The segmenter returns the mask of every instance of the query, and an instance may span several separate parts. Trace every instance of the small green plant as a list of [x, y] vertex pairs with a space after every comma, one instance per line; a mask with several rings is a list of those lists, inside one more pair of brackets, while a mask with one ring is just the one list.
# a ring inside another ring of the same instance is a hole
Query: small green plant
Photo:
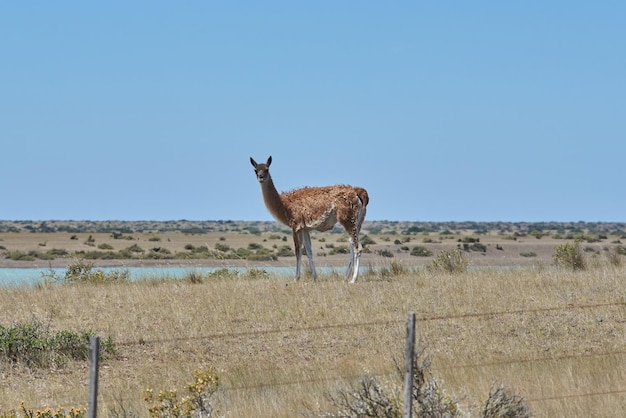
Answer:
[[276, 256], [281, 257], [288, 257], [296, 255], [289, 245], [282, 245], [282, 246], [278, 248], [276, 252]]
[[231, 250], [231, 248], [229, 245], [220, 243], [216, 243], [215, 245], [215, 249], [222, 252], [227, 252]]
[[349, 253], [349, 249], [348, 246], [341, 245], [339, 246], [333, 247], [329, 253], [330, 255], [339, 254], [347, 254]]
[[369, 235], [365, 235], [360, 238], [360, 241], [363, 246], [370, 245], [375, 245], [376, 243]]
[[462, 251], [457, 248], [453, 250], [443, 250], [432, 260], [429, 266], [427, 266], [428, 270], [432, 272], [440, 272], [457, 274], [466, 272], [469, 265], [468, 260], [464, 257]]
[[414, 256], [423, 257], [428, 257], [433, 255], [432, 251], [422, 246], [415, 246], [411, 251], [410, 255]]
[[377, 251], [380, 256], [388, 258], [393, 258], [394, 256], [394, 254], [390, 251], [387, 249], [383, 249], [378, 251]]
[[586, 267], [586, 263], [580, 245], [580, 241], [577, 240], [572, 243], [565, 243], [557, 245], [555, 248], [553, 256], [554, 263], [558, 266], [572, 270], [584, 270]]
[[144, 399], [148, 404], [148, 412], [150, 417], [157, 418], [178, 418], [211, 417], [215, 410], [212, 401], [220, 386], [220, 380], [219, 376], [213, 368], [203, 371], [196, 371], [193, 375], [193, 381], [187, 384], [186, 389], [187, 395], [183, 397], [179, 397], [178, 392], [174, 390], [161, 391], [156, 395], [152, 389], [147, 389]]

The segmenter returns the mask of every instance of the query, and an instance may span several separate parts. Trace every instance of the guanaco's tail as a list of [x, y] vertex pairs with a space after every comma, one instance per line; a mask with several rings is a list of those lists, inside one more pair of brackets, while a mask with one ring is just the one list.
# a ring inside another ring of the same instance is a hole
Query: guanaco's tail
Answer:
[[355, 190], [358, 196], [362, 203], [364, 208], [368, 205], [369, 201], [369, 197], [367, 192], [364, 188], [356, 187], [355, 186]]

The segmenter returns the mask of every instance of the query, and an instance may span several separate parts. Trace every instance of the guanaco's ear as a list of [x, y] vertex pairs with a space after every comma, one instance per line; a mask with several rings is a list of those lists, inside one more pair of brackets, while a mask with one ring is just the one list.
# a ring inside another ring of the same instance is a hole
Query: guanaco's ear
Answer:
[[255, 160], [251, 157], [250, 156], [250, 161], [252, 165], [252, 166], [256, 168], [257, 164]]
[[269, 168], [270, 165], [272, 161], [272, 157], [270, 155], [266, 163], [267, 167]]

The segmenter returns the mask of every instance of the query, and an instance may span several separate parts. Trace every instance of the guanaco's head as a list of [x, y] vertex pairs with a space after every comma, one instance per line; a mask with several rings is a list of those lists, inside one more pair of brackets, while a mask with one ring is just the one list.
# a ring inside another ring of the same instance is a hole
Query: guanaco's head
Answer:
[[273, 158], [270, 156], [265, 164], [259, 164], [250, 156], [250, 161], [255, 171], [258, 180], [261, 184], [269, 178], [269, 167]]

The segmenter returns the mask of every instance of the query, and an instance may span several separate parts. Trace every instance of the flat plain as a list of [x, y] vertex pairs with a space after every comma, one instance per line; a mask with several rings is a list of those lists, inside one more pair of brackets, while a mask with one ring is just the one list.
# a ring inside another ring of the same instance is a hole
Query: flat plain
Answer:
[[[626, 258], [620, 254], [625, 235], [623, 224], [554, 224], [366, 222], [362, 235], [371, 239], [361, 263], [367, 267], [355, 285], [344, 283], [342, 274], [348, 255], [332, 251], [347, 244], [341, 230], [313, 236], [317, 266], [335, 267], [338, 273], [323, 274], [314, 284], [308, 275], [297, 281], [258, 272], [269, 266], [294, 266], [295, 258], [288, 255], [262, 260], [230, 257], [240, 249], [270, 249], [274, 255], [284, 246], [293, 246], [289, 232], [272, 222], [219, 222], [195, 223], [182, 221], [169, 223], [44, 223], [0, 222], [0, 256], [3, 267], [68, 266], [74, 253], [103, 247], [116, 252], [135, 245], [140, 248], [131, 259], [94, 259], [97, 266], [173, 265], [227, 267], [249, 267], [253, 273], [177, 280], [160, 279], [99, 285], [58, 284], [25, 288], [0, 288], [0, 319], [3, 326], [37, 320], [56, 330], [90, 330], [113, 341], [115, 353], [102, 360], [98, 409], [101, 416], [148, 416], [144, 397], [146, 389], [183, 391], [195, 371], [214, 367], [221, 377], [221, 388], [214, 401], [220, 416], [290, 417], [312, 415], [333, 409], [328, 395], [350, 386], [366, 375], [376, 378], [392, 394], [402, 389], [395, 364], [403, 358], [406, 314], [416, 312], [419, 344], [432, 359], [430, 372], [444, 393], [468, 416], [479, 416], [490, 389], [502, 383], [523, 396], [535, 416], [626, 416]], [[74, 360], [54, 368], [36, 368], [0, 361], [0, 411], [18, 409], [21, 401], [32, 408], [86, 406], [88, 363]], [[553, 266], [554, 246], [579, 240], [588, 267], [578, 271]], [[441, 251], [460, 248], [471, 267], [460, 275], [425, 269]], [[51, 248], [67, 250], [68, 256], [51, 259], [14, 260], [10, 254], [45, 253]], [[229, 249], [221, 257], [197, 259], [182, 256], [200, 247]], [[154, 248], [167, 249], [171, 258], [146, 258]], [[433, 252], [428, 256], [410, 255], [417, 246]]]

